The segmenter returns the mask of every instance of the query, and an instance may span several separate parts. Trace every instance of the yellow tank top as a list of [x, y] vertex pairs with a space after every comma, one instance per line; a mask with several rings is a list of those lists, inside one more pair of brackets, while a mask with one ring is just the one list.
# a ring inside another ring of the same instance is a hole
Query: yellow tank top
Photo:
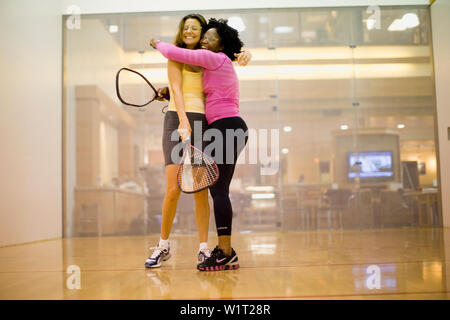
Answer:
[[[185, 108], [185, 112], [190, 112], [205, 113], [205, 109], [204, 96], [202, 84], [202, 72], [193, 72], [186, 70], [184, 67], [182, 70], [182, 89], [184, 100]], [[169, 102], [168, 110], [172, 111], [176, 111], [175, 100], [171, 98]], [[169, 83], [170, 98], [171, 97], [174, 97], [172, 89]]]

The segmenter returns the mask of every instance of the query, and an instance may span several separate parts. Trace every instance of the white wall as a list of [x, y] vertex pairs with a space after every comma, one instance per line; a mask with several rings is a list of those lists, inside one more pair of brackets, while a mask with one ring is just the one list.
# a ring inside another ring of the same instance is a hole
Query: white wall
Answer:
[[0, 60], [1, 79], [0, 84], [0, 214], [0, 246], [60, 237], [62, 229], [61, 148], [61, 17], [57, 0], [38, 1], [30, 0], [1, 0], [0, 5], [0, 37], [1, 41]]
[[450, 80], [450, 39], [448, 32], [450, 29], [450, 1], [446, 0], [436, 0], [431, 7], [432, 34], [433, 42], [434, 66], [436, 89], [437, 116], [439, 140], [440, 166], [440, 178], [442, 194], [443, 218], [444, 227], [450, 227], [450, 142], [448, 139], [447, 128], [450, 127], [450, 92], [449, 88]]

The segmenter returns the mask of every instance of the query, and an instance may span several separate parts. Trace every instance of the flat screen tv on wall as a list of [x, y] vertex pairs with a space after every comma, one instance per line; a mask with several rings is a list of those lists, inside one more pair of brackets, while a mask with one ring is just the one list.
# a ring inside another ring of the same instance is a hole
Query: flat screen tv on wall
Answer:
[[385, 180], [392, 180], [394, 176], [393, 155], [391, 151], [376, 151], [372, 152], [347, 153], [348, 163], [348, 178], [351, 179], [358, 177], [362, 180], [378, 181]]

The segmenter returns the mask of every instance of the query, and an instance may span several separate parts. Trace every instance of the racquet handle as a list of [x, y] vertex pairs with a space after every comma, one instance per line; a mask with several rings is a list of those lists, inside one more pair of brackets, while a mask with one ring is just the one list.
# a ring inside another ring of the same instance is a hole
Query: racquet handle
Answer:
[[188, 139], [190, 144], [190, 135], [188, 130], [184, 129], [178, 129], [178, 131], [180, 135], [183, 139], [184, 144], [185, 143], [188, 143]]
[[169, 101], [170, 99], [170, 93], [168, 92], [166, 93], [161, 93], [161, 96], [165, 99]]

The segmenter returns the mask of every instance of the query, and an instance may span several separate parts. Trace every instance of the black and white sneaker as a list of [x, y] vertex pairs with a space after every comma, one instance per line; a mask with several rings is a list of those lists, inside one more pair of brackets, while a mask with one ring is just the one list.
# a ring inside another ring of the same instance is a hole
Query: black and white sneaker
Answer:
[[203, 262], [211, 256], [211, 252], [209, 248], [207, 248], [200, 250], [198, 253], [198, 262], [199, 264]]
[[226, 255], [221, 249], [216, 246], [216, 247], [211, 254], [211, 256], [203, 262], [198, 264], [196, 268], [200, 271], [217, 271], [234, 269], [238, 269], [239, 265], [238, 258], [233, 248], [231, 255]]
[[150, 256], [146, 261], [145, 263], [145, 267], [150, 268], [155, 268], [160, 267], [162, 262], [167, 260], [171, 257], [170, 250], [170, 245], [168, 248], [164, 248], [157, 246], [155, 247], [153, 252]]

